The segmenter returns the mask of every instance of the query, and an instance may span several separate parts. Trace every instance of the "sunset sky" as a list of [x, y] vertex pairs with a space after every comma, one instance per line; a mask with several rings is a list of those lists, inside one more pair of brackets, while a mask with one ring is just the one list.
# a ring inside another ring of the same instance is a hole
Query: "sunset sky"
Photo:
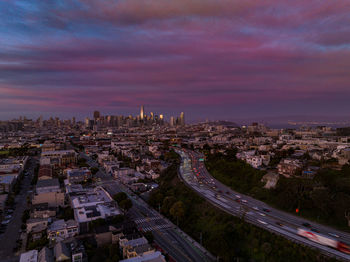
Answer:
[[298, 0], [291, 1], [273, 0], [268, 1], [248, 0], [87, 0], [25, 1], [3, 0], [0, 5], [0, 119], [7, 119], [21, 115], [33, 117], [55, 115], [63, 117], [92, 115], [92, 110], [99, 110], [103, 114], [137, 114], [142, 103], [147, 110], [168, 116], [184, 111], [188, 120], [213, 119], [229, 119], [299, 115], [336, 117], [350, 115], [350, 1]]

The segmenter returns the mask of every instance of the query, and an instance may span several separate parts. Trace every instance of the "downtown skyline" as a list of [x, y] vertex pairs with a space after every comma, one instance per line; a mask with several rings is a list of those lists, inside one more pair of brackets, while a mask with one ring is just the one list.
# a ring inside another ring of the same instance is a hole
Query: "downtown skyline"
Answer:
[[281, 118], [289, 116], [309, 116], [310, 120], [314, 118], [337, 119], [346, 117], [350, 110], [348, 103], [350, 96], [348, 70], [350, 66], [349, 37], [350, 7], [344, 0], [333, 3], [322, 1], [296, 1], [292, 3], [284, 1], [213, 1], [182, 0], [174, 2], [156, 0], [140, 2], [135, 0], [113, 2], [90, 0], [86, 1], [64, 1], [48, 4], [41, 1], [5, 1], [0, 4], [0, 20], [2, 25], [0, 32], [0, 119], [11, 119], [23, 114], [32, 117], [55, 115], [64, 118], [75, 116], [82, 119], [96, 109], [106, 114], [137, 114], [141, 105], [168, 116], [184, 111], [189, 122], [208, 119], [213, 120], [223, 119], [227, 120]]

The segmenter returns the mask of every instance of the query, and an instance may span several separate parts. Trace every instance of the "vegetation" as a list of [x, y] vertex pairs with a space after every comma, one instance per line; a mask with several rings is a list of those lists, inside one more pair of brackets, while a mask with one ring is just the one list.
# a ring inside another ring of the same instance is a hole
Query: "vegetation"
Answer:
[[[43, 247], [49, 244], [49, 241], [46, 235], [45, 234], [42, 238], [33, 242], [33, 241], [28, 242], [27, 246], [27, 250], [31, 250], [35, 249], [39, 250]], [[29, 239], [31, 238], [30, 236]]]
[[74, 219], [74, 210], [70, 207], [69, 206], [64, 208], [60, 207], [59, 206], [59, 211], [57, 217], [60, 219], [64, 219], [66, 221], [72, 219]]
[[116, 216], [107, 218], [107, 219], [100, 218], [92, 221], [90, 222], [89, 227], [91, 231], [97, 227], [105, 225], [118, 224], [124, 221], [125, 219], [126, 218], [122, 215], [118, 215]]
[[34, 169], [34, 173], [31, 183], [31, 185], [36, 185], [36, 184], [38, 180], [39, 165], [37, 165]]
[[147, 231], [149, 232], [144, 232], [143, 234], [146, 239], [147, 239], [149, 243], [153, 243], [154, 239], [154, 237], [152, 231]]
[[[212, 253], [220, 257], [221, 261], [281, 261], [285, 262], [290, 261], [336, 261], [324, 257], [314, 250], [298, 245], [286, 239], [263, 230], [250, 224], [246, 223], [240, 219], [227, 214], [218, 209], [207, 202], [186, 186], [177, 178], [177, 165], [173, 164], [164, 171], [159, 180], [159, 187], [152, 192], [149, 200], [149, 204], [156, 208], [161, 204], [161, 212], [166, 216], [175, 222], [181, 216], [178, 226], [198, 241], [201, 233], [203, 237], [203, 245]], [[179, 207], [183, 210], [183, 214], [174, 211]], [[248, 179], [246, 183], [252, 183]]]
[[89, 167], [89, 166], [86, 162], [88, 161], [84, 158], [79, 158], [77, 162], [77, 164], [80, 168], [83, 167]]
[[118, 203], [123, 200], [127, 199], [128, 197], [126, 193], [124, 192], [120, 192], [116, 194], [113, 196], [113, 199]]
[[91, 167], [90, 170], [93, 176], [94, 175], [99, 171], [99, 168], [95, 167]]
[[337, 227], [344, 230], [348, 230], [348, 222], [344, 214], [350, 214], [350, 165], [345, 165], [340, 171], [328, 169], [322, 169], [313, 179], [291, 178], [280, 177], [275, 189], [271, 190], [264, 189], [261, 180], [265, 172], [253, 168], [244, 162], [223, 154], [218, 153], [207, 156], [206, 165], [211, 174], [220, 181], [235, 190], [252, 196], [276, 207], [294, 213], [298, 209], [298, 215], [323, 223]]
[[13, 195], [11, 194], [9, 194], [6, 200], [5, 204], [8, 206], [13, 206], [11, 205], [15, 204], [15, 199]]
[[22, 223], [26, 223], [26, 222], [30, 217], [30, 210], [28, 209], [24, 211], [22, 215]]
[[123, 200], [118, 203], [119, 207], [126, 211], [128, 211], [131, 207], [132, 209], [132, 202], [129, 198], [124, 200]]
[[84, 245], [86, 249], [87, 255], [89, 259], [89, 262], [99, 262], [103, 261], [108, 262], [118, 262], [122, 257], [120, 253], [119, 245], [115, 244], [112, 244], [100, 247], [96, 247], [92, 244], [87, 242]]
[[10, 157], [23, 156], [30, 155], [30, 153], [29, 153], [31, 148], [30, 148], [27, 143], [19, 148], [12, 148], [1, 150], [0, 151], [0, 158], [6, 158]]
[[183, 202], [181, 201], [177, 201], [177, 202], [173, 204], [169, 211], [169, 212], [172, 217], [177, 219], [177, 226], [178, 224], [180, 222], [178, 221], [183, 219], [185, 214]]
[[132, 207], [132, 201], [128, 198], [127, 194], [123, 192], [120, 192], [113, 196], [113, 199], [118, 203], [119, 207], [127, 211]]

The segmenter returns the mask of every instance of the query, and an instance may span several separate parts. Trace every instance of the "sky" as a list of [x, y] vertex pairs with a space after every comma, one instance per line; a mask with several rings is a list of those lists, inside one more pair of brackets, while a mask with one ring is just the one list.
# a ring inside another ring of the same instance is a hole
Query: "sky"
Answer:
[[138, 114], [140, 105], [145, 105], [146, 112], [162, 113], [169, 117], [184, 111], [187, 120], [220, 119], [227, 120], [292, 116], [331, 117], [350, 116], [350, 0], [323, 1], [319, 0], [175, 0], [81, 0], [29, 1], [1, 0], [0, 5], [0, 119], [8, 119], [22, 115], [33, 117], [43, 116], [78, 117], [92, 116], [93, 110], [98, 110], [104, 115], [110, 114], [121, 115]]

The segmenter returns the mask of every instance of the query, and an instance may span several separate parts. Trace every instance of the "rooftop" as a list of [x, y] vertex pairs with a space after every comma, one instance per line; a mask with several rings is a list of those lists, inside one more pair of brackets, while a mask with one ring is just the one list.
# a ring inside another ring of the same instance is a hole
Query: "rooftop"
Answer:
[[59, 180], [56, 178], [52, 179], [40, 180], [39, 179], [36, 185], [37, 188], [44, 187], [51, 187], [56, 186], [54, 187], [59, 187]]

